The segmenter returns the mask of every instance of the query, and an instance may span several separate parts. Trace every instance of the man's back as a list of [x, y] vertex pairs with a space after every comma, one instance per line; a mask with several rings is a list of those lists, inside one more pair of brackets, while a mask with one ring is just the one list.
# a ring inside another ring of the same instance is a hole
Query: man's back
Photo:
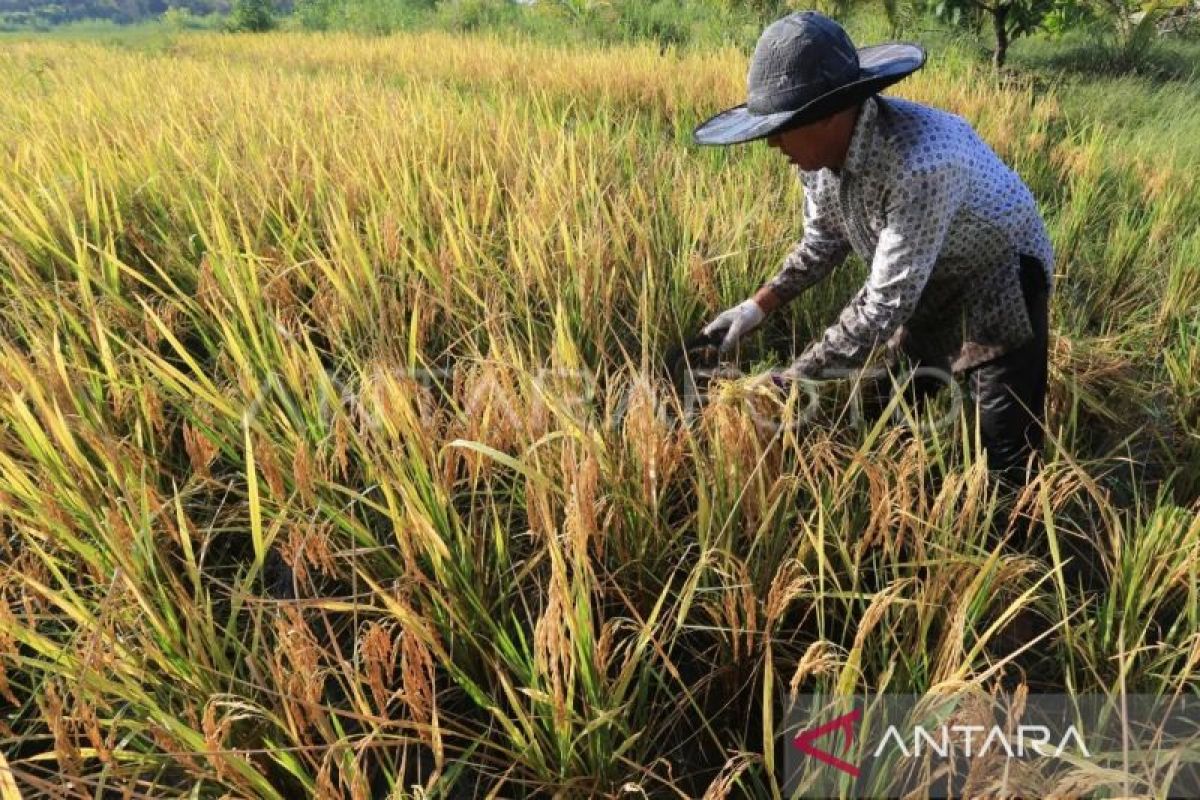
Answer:
[[[955, 170], [966, 185], [959, 216], [966, 223], [972, 217], [981, 224], [994, 226], [1011, 248], [1039, 258], [1045, 267], [1047, 280], [1052, 281], [1053, 255], [1048, 235], [1032, 194], [1019, 176], [1002, 161], [964, 118], [946, 111], [899, 98], [878, 98], [881, 112], [881, 128], [888, 132], [886, 138], [895, 163], [906, 165], [901, 175], [919, 173], [923, 167], [939, 164]], [[962, 244], [957, 237], [947, 241], [947, 258], [969, 257], [975, 254], [954, 250]]]
[[[967, 369], [1023, 342], [1031, 335], [1019, 282], [1018, 258], [1022, 254], [1036, 258], [1042, 265], [1048, 286], [1052, 279], [1053, 255], [1048, 235], [1031, 192], [961, 117], [907, 100], [878, 97], [864, 102], [842, 169], [801, 173], [805, 188], [814, 203], [805, 225], [815, 216], [821, 228], [811, 234], [826, 239], [837, 234], [873, 269], [875, 283], [892, 291], [896, 297], [881, 300], [913, 306], [904, 326], [924, 351], [950, 357], [956, 369]], [[928, 265], [910, 257], [887, 259], [888, 239], [881, 250], [880, 239], [896, 228], [929, 247], [932, 257]]]

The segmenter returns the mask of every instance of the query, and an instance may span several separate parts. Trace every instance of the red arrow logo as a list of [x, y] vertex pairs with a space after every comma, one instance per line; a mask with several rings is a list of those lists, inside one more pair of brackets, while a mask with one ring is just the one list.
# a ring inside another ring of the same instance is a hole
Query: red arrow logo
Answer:
[[841, 759], [829, 752], [813, 746], [814, 741], [836, 730], [843, 730], [844, 744], [841, 753], [846, 753], [852, 744], [854, 732], [854, 724], [861, 718], [862, 710], [857, 708], [825, 724], [813, 729], [801, 732], [793, 739], [792, 744], [796, 749], [854, 777], [859, 777], [860, 772], [857, 766]]

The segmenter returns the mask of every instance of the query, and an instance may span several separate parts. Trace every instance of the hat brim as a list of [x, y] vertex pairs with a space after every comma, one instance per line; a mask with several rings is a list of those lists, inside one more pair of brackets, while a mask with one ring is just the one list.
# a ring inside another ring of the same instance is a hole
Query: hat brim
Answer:
[[922, 67], [926, 59], [926, 52], [918, 45], [907, 43], [888, 43], [859, 48], [860, 77], [813, 99], [796, 109], [767, 115], [753, 115], [744, 104], [720, 112], [699, 125], [692, 134], [695, 142], [702, 145], [729, 145], [754, 141], [784, 130], [821, 119], [868, 97], [901, 80]]

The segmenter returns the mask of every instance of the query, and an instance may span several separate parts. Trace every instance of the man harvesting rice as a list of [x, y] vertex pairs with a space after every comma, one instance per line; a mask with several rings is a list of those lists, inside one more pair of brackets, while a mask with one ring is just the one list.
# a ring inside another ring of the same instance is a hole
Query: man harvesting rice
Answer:
[[[979, 411], [979, 428], [989, 467], [1010, 482], [1023, 483], [1040, 457], [1047, 372], [1047, 309], [1054, 261], [1051, 243], [1031, 193], [961, 117], [877, 92], [922, 67], [926, 53], [915, 44], [891, 43], [857, 49], [839, 24], [817, 12], [794, 13], [765, 28], [748, 69], [748, 103], [719, 113], [695, 129], [698, 144], [726, 145], [764, 139], [798, 167], [805, 192], [803, 237], [773, 278], [751, 298], [717, 316], [703, 331], [721, 337], [721, 349], [727, 351], [771, 313], [826, 276], [853, 251], [870, 266], [867, 281], [824, 335], [776, 377], [782, 380], [835, 378], [863, 365], [876, 347], [891, 343], [924, 373], [965, 372]], [[911, 394], [918, 403], [936, 391], [942, 380], [925, 378], [914, 381]]]

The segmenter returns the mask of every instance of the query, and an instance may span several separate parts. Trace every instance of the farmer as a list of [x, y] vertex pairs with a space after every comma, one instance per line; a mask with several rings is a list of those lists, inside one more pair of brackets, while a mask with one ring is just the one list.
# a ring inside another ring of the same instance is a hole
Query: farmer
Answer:
[[798, 168], [805, 195], [803, 238], [784, 260], [777, 274], [752, 297], [720, 314], [703, 331], [721, 337], [720, 350], [727, 351], [769, 315], [830, 273], [853, 250], [869, 267], [869, 277], [831, 327], [788, 368], [774, 375], [778, 383], [849, 376], [880, 346], [891, 356], [901, 352], [924, 376], [909, 385], [910, 397], [921, 403], [959, 371], [967, 374], [989, 467], [1011, 484], [1023, 484], [1039, 465], [1047, 374], [1047, 304], [1052, 281], [1053, 250], [1033, 197], [1025, 185], [960, 117], [916, 103], [877, 93], [923, 66], [926, 52], [913, 44], [889, 43], [857, 49], [839, 24], [818, 12], [793, 13], [766, 27], [757, 44], [748, 73], [748, 102], [712, 117], [694, 131], [699, 144], [726, 145], [764, 139]]

